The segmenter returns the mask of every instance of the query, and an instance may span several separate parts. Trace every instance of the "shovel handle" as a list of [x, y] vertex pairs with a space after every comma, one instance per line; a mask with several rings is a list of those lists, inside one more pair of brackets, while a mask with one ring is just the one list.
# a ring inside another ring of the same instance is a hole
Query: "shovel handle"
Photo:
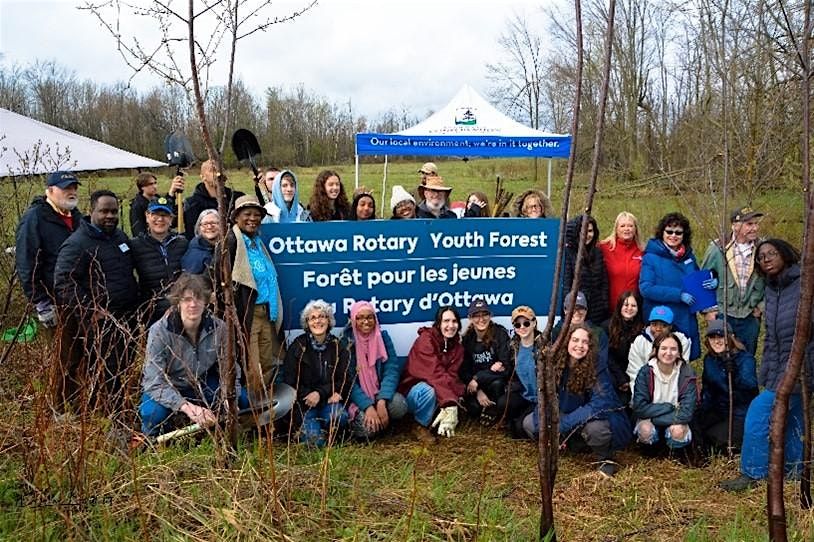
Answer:
[[198, 424], [194, 424], [160, 435], [155, 438], [155, 444], [161, 444], [179, 437], [196, 433], [204, 429]]

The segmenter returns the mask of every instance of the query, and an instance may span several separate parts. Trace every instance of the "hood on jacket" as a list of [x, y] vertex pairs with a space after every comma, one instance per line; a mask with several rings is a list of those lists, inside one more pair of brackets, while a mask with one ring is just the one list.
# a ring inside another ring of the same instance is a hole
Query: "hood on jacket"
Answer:
[[[584, 215], [581, 214], [567, 221], [565, 229], [565, 238], [566, 246], [575, 250], [577, 249], [579, 240], [579, 234], [583, 217]], [[586, 257], [590, 250], [594, 248], [597, 244], [600, 234], [595, 218], [588, 216], [589, 223], [592, 224], [594, 231], [594, 235], [590, 242], [586, 243]]]
[[[293, 171], [285, 169], [280, 172], [274, 177], [271, 194], [272, 201], [280, 211], [279, 222], [284, 223], [295, 222], [301, 212], [299, 201], [299, 185], [297, 177]], [[285, 201], [281, 189], [282, 177], [287, 174], [293, 178], [295, 188], [294, 195], [290, 207]]]
[[441, 331], [433, 326], [424, 326], [418, 329], [418, 336], [428, 333], [433, 344], [437, 345], [441, 352], [449, 351], [450, 348], [461, 342], [461, 336], [459, 332], [456, 336], [450, 339], [446, 339], [442, 334]]
[[513, 211], [513, 216], [518, 217], [522, 216], [521, 213], [522, 208], [525, 198], [532, 194], [536, 195], [542, 203], [543, 209], [543, 217], [552, 217], [554, 214], [554, 209], [550, 200], [541, 190], [535, 189], [530, 189], [521, 193], [515, 200], [512, 207]]
[[799, 264], [792, 264], [781, 271], [778, 275], [771, 279], [767, 278], [766, 281], [766, 285], [774, 289], [783, 289], [800, 278], [801, 276], [801, 270]]

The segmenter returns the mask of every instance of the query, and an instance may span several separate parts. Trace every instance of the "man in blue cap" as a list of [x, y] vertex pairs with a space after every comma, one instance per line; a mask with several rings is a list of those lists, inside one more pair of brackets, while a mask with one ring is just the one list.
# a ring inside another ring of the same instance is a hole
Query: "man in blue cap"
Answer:
[[21, 218], [16, 231], [16, 270], [26, 297], [34, 306], [39, 320], [45, 330], [46, 337], [50, 343], [57, 323], [57, 319], [54, 307], [54, 271], [59, 250], [62, 244], [79, 226], [81, 214], [77, 208], [78, 202], [77, 190], [81, 183], [73, 173], [65, 171], [58, 171], [47, 175], [45, 195], [35, 197], [30, 206]]

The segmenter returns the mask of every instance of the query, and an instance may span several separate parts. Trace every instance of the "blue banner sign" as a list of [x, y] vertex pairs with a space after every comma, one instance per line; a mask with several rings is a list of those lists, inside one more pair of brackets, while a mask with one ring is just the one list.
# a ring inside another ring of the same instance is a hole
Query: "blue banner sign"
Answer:
[[523, 157], [569, 158], [571, 140], [571, 136], [550, 136], [528, 137], [477, 135], [451, 135], [445, 136], [435, 135], [409, 136], [390, 134], [361, 133], [356, 135], [356, 152], [360, 155], [421, 155], [444, 156]]
[[368, 300], [375, 306], [380, 321], [393, 337], [400, 355], [406, 354], [419, 326], [432, 322], [439, 305], [454, 305], [463, 318], [473, 298], [480, 297], [486, 300], [497, 319], [507, 323], [512, 309], [521, 304], [530, 305], [539, 314], [547, 314], [551, 293], [551, 279], [554, 269], [559, 221], [552, 219], [472, 219], [452, 220], [389, 220], [262, 225], [261, 235], [275, 263], [283, 301], [285, 329], [300, 331], [299, 314], [309, 300], [322, 299], [334, 305], [338, 328], [346, 325], [350, 305], [357, 300]]

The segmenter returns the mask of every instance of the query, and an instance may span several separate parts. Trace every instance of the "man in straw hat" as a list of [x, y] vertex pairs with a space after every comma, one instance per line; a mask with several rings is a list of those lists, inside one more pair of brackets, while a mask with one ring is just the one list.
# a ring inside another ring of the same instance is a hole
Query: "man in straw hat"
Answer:
[[449, 195], [452, 191], [452, 187], [446, 186], [442, 177], [438, 176], [430, 176], [425, 179], [425, 184], [418, 186], [418, 192], [419, 198], [423, 200], [418, 207], [416, 213], [416, 218], [427, 218], [431, 219], [442, 218], [457, 218], [457, 215], [449, 209]]

